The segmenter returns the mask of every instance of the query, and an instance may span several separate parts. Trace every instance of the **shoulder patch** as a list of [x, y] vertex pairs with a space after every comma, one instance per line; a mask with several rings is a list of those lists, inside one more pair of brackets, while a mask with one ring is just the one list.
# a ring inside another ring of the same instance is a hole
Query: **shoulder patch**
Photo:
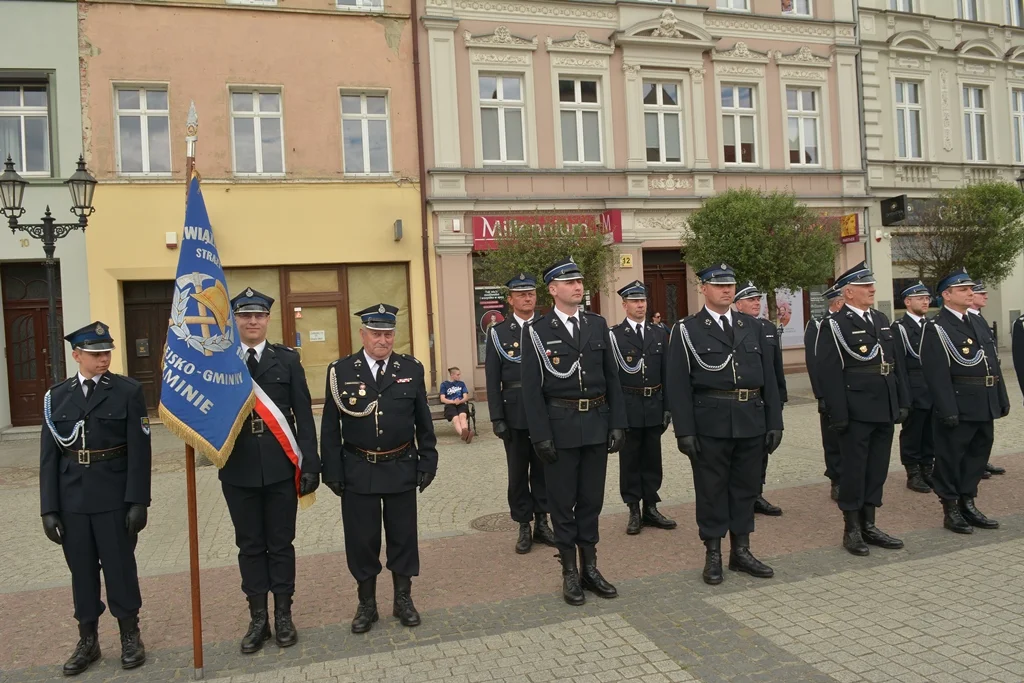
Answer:
[[298, 352], [297, 350], [291, 347], [281, 344], [273, 343], [275, 344], [271, 344], [275, 349], [297, 354]]
[[423, 365], [422, 364], [418, 359], [411, 355], [405, 354], [399, 354], [401, 357], [410, 360], [419, 365]]

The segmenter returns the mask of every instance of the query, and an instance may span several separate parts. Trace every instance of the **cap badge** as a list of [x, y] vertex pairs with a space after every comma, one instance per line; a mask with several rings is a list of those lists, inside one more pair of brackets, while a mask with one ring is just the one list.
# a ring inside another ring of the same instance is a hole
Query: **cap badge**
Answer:
[[95, 329], [96, 334], [101, 336], [105, 334], [107, 332], [106, 331], [103, 325], [98, 325]]
[[525, 280], [525, 275], [524, 273], [520, 273], [518, 279], [521, 280]]
[[250, 297], [254, 296], [254, 292], [251, 288], [247, 288], [246, 293], [245, 291], [246, 296]]
[[378, 312], [382, 314], [386, 312], [386, 310], [383, 304], [381, 304], [378, 309]]
[[727, 269], [727, 265], [724, 263], [723, 262], [720, 266], [720, 269], [725, 270]]
[[569, 258], [569, 263], [573, 263], [575, 266], [575, 262], [573, 257], [571, 255]]

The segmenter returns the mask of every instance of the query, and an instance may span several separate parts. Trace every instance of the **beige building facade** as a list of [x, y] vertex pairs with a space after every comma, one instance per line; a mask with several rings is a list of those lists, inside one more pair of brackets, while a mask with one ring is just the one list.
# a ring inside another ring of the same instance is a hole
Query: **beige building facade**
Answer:
[[[497, 230], [510, 221], [570, 220], [600, 226], [616, 243], [620, 263], [607, 292], [592, 293], [588, 304], [613, 323], [623, 315], [615, 289], [636, 278], [648, 283], [652, 305], [670, 323], [700, 308], [694, 276], [679, 259], [685, 243], [686, 217], [708, 197], [737, 186], [789, 191], [822, 215], [857, 215], [862, 225], [868, 201], [860, 137], [854, 0], [707, 0], [672, 3], [567, 3], [535, 0], [495, 3], [472, 0], [426, 0], [422, 27], [429, 65], [424, 74], [426, 154], [439, 286], [442, 366], [458, 365], [478, 389], [483, 387], [484, 331], [498, 304], [496, 283], [476, 281], [473, 266]], [[794, 317], [784, 338], [788, 363], [802, 360], [802, 322], [819, 299], [801, 291], [793, 296]], [[863, 239], [843, 247], [836, 268], [843, 269], [865, 257]]]

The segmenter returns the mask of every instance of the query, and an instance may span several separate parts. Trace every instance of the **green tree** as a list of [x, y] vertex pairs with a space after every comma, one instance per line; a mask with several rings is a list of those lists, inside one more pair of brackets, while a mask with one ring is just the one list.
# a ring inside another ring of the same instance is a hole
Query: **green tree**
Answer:
[[963, 266], [971, 276], [995, 284], [1009, 276], [1024, 248], [1024, 194], [1014, 184], [1003, 182], [985, 182], [943, 191], [913, 221], [917, 227], [901, 228], [893, 242], [893, 259], [915, 270], [918, 277], [933, 288], [943, 276]]
[[477, 281], [501, 285], [519, 273], [532, 274], [538, 281], [538, 306], [547, 308], [553, 305], [542, 277], [545, 270], [554, 263], [571, 256], [583, 272], [585, 289], [593, 294], [601, 290], [611, 277], [615, 263], [615, 250], [605, 235], [592, 226], [581, 223], [569, 223], [562, 219], [552, 220], [541, 213], [530, 218], [512, 223], [495, 235], [496, 248], [485, 252], [476, 266]]
[[735, 269], [738, 282], [751, 281], [768, 296], [768, 316], [774, 319], [776, 315], [775, 290], [782, 288], [793, 290], [819, 285], [834, 277], [834, 265], [839, 246], [839, 227], [834, 218], [820, 216], [798, 202], [793, 194], [774, 192], [768, 194], [754, 189], [731, 190], [707, 200], [688, 220], [690, 234], [684, 240], [684, 260], [696, 271], [717, 263], [727, 263]]

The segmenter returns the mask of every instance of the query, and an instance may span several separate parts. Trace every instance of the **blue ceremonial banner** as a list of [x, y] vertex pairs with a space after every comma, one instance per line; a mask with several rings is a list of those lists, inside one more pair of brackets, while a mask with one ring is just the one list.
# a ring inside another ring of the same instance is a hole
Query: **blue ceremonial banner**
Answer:
[[253, 382], [244, 361], [225, 279], [197, 174], [193, 175], [188, 190], [185, 219], [167, 337], [163, 360], [159, 414], [169, 430], [208, 458], [218, 467], [224, 467], [239, 431], [254, 404]]

